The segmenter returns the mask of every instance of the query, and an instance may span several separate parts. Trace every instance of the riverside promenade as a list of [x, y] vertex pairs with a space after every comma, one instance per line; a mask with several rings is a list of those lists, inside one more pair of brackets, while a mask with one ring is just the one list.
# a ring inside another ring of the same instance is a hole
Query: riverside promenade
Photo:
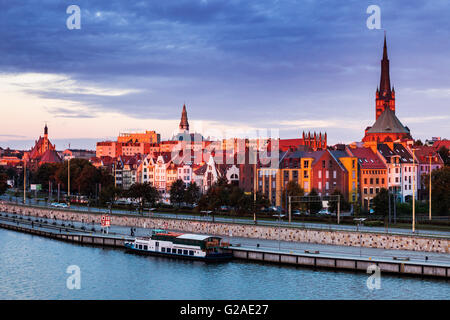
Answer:
[[[377, 265], [382, 272], [396, 274], [422, 276], [431, 276], [441, 278], [450, 278], [450, 254], [427, 253], [403, 250], [386, 250], [363, 248], [351, 248], [343, 246], [315, 245], [304, 243], [295, 243], [287, 241], [280, 241], [234, 237], [228, 237], [233, 255], [237, 259], [252, 261], [294, 265], [305, 267], [333, 269], [366, 272], [369, 265]], [[100, 225], [95, 223], [88, 223], [38, 217], [16, 214], [9, 214], [1, 213], [0, 220], [0, 227], [13, 230], [80, 244], [99, 246], [112, 247], [123, 249], [124, 242], [134, 238], [129, 234], [130, 228], [122, 226], [112, 226], [107, 234], [100, 232]], [[136, 236], [149, 235], [150, 229], [146, 228], [133, 228], [133, 232]]]
[[[229, 236], [262, 240], [271, 240], [315, 244], [319, 244], [340, 246], [372, 248], [390, 250], [405, 250], [434, 253], [450, 253], [450, 235], [410, 235], [351, 230], [315, 229], [293, 226], [281, 226], [232, 223], [207, 221], [200, 219], [186, 219], [145, 216], [139, 216], [135, 214], [111, 215], [111, 225], [138, 228], [159, 228], [194, 233], [212, 234], [225, 237]], [[69, 210], [34, 206], [27, 206], [3, 202], [0, 206], [0, 212], [5, 212], [24, 215], [86, 223], [100, 223], [102, 217], [105, 213]]]

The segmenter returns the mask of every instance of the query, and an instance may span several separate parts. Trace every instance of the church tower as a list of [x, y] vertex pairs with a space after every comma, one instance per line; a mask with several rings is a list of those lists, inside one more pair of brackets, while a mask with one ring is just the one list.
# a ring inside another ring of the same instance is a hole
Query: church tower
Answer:
[[381, 61], [381, 72], [380, 85], [376, 92], [376, 120], [382, 114], [388, 106], [395, 114], [395, 91], [393, 87], [391, 89], [390, 78], [389, 65], [389, 61], [387, 52], [386, 33], [384, 39], [383, 58]]
[[181, 119], [179, 126], [180, 133], [184, 133], [189, 132], [189, 126], [187, 114], [186, 107], [184, 103], [183, 107]]

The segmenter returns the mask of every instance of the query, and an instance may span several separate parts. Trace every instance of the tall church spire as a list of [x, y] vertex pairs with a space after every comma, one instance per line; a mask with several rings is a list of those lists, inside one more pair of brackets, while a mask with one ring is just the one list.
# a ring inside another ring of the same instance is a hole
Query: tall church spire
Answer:
[[180, 132], [185, 131], [189, 131], [189, 126], [187, 114], [186, 107], [184, 103], [183, 107], [181, 119], [179, 127], [180, 131]]
[[389, 61], [387, 52], [386, 35], [385, 33], [384, 42], [383, 54], [383, 58], [381, 61], [381, 71], [380, 88], [380, 92], [382, 96], [386, 96], [386, 95], [390, 94], [391, 90], [390, 79], [389, 65]]
[[387, 107], [391, 109], [395, 114], [395, 91], [391, 88], [390, 77], [389, 62], [387, 50], [386, 32], [384, 38], [383, 57], [381, 61], [381, 68], [380, 85], [377, 89], [376, 96], [376, 120], [382, 114]]

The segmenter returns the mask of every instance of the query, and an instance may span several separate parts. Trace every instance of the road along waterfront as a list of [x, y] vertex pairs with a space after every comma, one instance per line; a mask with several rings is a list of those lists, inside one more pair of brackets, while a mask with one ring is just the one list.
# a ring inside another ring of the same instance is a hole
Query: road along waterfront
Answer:
[[[150, 228], [159, 228], [196, 233], [212, 234], [222, 236], [230, 235], [240, 237], [320, 244], [387, 249], [388, 250], [408, 250], [441, 253], [450, 253], [450, 237], [433, 235], [423, 236], [383, 234], [372, 232], [340, 231], [332, 230], [313, 230], [306, 228], [300, 228], [284, 226], [266, 226], [193, 220], [147, 217], [132, 215], [116, 215], [111, 218], [111, 224], [120, 226]], [[3, 202], [0, 206], [0, 211], [41, 217], [89, 223], [100, 223], [102, 214], [53, 209], [41, 207], [20, 206]]]

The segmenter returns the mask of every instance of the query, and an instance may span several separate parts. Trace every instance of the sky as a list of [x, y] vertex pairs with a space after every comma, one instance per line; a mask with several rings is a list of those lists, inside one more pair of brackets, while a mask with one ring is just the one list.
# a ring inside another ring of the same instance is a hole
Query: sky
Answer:
[[[173, 0], [169, 1], [21, 0], [0, 0], [0, 147], [30, 149], [48, 123], [50, 140], [61, 150], [69, 147], [95, 149], [95, 141], [114, 139], [121, 132], [158, 131], [164, 139], [170, 139], [178, 129], [183, 104], [186, 103], [191, 130], [203, 133], [205, 137], [246, 136], [258, 130], [274, 129], [283, 138], [299, 138], [303, 131], [327, 132], [329, 144], [361, 141], [366, 127], [372, 125], [375, 119], [375, 91], [379, 84], [384, 32], [386, 31], [392, 84], [396, 91], [396, 114], [405, 126], [409, 127], [414, 138], [424, 140], [436, 136], [449, 139], [450, 101], [450, 18], [450, 2], [446, 0], [421, 1], [335, 0]], [[74, 4], [81, 8], [81, 29], [69, 30], [66, 25], [68, 6]], [[366, 22], [370, 15], [366, 12], [368, 5], [378, 5], [381, 10], [381, 29], [368, 29]]]

